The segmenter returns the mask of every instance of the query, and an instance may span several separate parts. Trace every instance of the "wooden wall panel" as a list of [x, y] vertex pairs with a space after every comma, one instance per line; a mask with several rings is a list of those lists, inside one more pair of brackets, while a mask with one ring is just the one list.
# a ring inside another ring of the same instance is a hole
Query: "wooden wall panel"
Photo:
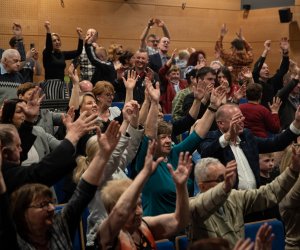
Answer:
[[[225, 48], [229, 49], [231, 40], [235, 37], [235, 32], [242, 26], [245, 36], [253, 46], [255, 58], [259, 56], [263, 48], [263, 42], [267, 39], [273, 40], [272, 49], [267, 61], [272, 70], [276, 69], [280, 59], [278, 49], [279, 37], [286, 36], [290, 37], [292, 57], [300, 62], [299, 23], [300, 0], [296, 0], [296, 6], [292, 8], [295, 22], [288, 24], [279, 24], [278, 8], [258, 10], [250, 10], [247, 20], [243, 18], [243, 13], [240, 9], [240, 0], [234, 0], [191, 0], [187, 1], [179, 0], [130, 0], [126, 1], [120, 0], [64, 0], [65, 8], [61, 7], [60, 0], [32, 0], [28, 1], [18, 0], [0, 0], [0, 48], [8, 48], [8, 41], [12, 35], [11, 28], [13, 22], [21, 22], [27, 50], [30, 43], [34, 42], [39, 51], [43, 51], [45, 40], [45, 30], [43, 26], [45, 20], [50, 20], [52, 27], [52, 31], [60, 34], [62, 38], [63, 49], [75, 49], [77, 42], [76, 26], [81, 26], [85, 32], [88, 27], [95, 27], [100, 33], [99, 43], [106, 47], [111, 43], [121, 43], [126, 48], [137, 49], [139, 42], [139, 37], [147, 22], [150, 17], [158, 17], [165, 21], [170, 31], [172, 39], [171, 50], [175, 48], [180, 49], [190, 47], [200, 48], [206, 51], [210, 61], [214, 58], [214, 45], [219, 33], [220, 26], [226, 22], [230, 31], [224, 40]], [[150, 32], [162, 35], [161, 29], [154, 27]], [[185, 10], [181, 8], [182, 2], [186, 2]]]

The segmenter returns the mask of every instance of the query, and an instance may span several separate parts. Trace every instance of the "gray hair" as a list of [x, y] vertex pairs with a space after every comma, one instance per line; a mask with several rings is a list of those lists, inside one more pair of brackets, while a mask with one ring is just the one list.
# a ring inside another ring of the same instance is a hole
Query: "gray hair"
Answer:
[[196, 165], [194, 171], [195, 179], [197, 183], [201, 182], [202, 181], [207, 181], [208, 179], [207, 169], [209, 165], [214, 164], [221, 164], [221, 163], [218, 159], [210, 157], [206, 157], [208, 158], [202, 158]]
[[10, 146], [13, 142], [13, 132], [18, 133], [16, 127], [14, 125], [10, 124], [0, 124], [0, 139], [3, 147], [4, 146]]
[[1, 62], [3, 63], [5, 59], [10, 58], [16, 55], [20, 56], [19, 52], [17, 51], [19, 50], [13, 49], [8, 49], [4, 51], [2, 55]]

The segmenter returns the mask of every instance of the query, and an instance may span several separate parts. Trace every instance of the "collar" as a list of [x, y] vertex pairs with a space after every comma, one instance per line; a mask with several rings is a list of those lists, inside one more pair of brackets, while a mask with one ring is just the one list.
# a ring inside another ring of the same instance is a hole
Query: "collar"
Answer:
[[3, 75], [7, 73], [8, 73], [5, 68], [3, 64], [1, 62], [0, 64], [0, 70], [1, 70], [0, 74]]

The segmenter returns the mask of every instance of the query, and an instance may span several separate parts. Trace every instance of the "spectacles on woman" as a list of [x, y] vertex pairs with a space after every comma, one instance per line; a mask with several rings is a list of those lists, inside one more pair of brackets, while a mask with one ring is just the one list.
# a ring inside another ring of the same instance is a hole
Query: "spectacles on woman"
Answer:
[[46, 200], [36, 204], [31, 205], [27, 208], [40, 208], [44, 210], [47, 210], [49, 206], [49, 205], [53, 205], [57, 202], [56, 201], [55, 199], [49, 199], [51, 200]]

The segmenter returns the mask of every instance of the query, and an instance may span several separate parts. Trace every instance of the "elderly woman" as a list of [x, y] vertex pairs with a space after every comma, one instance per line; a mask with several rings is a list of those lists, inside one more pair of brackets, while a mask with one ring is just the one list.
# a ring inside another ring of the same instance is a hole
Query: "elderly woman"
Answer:
[[17, 233], [19, 249], [72, 249], [72, 243], [79, 220], [82, 212], [94, 195], [99, 181], [101, 177], [106, 164], [119, 139], [119, 126], [116, 122], [112, 122], [107, 130], [105, 134], [101, 135], [98, 129], [98, 137], [99, 149], [89, 167], [82, 176], [80, 181], [73, 196], [60, 213], [54, 214], [54, 208], [52, 194], [48, 187], [40, 184], [26, 184], [13, 193], [11, 199], [11, 210]]
[[156, 249], [155, 240], [167, 238], [175, 234], [182, 229], [188, 224], [189, 218], [188, 195], [186, 183], [192, 166], [191, 159], [188, 154], [181, 153], [176, 172], [170, 164], [168, 166], [170, 172], [176, 185], [177, 193], [176, 209], [174, 213], [166, 214], [150, 217], [142, 217], [143, 212], [141, 204], [141, 192], [146, 181], [155, 170], [164, 157], [160, 157], [154, 162], [153, 158], [156, 142], [154, 141], [149, 145], [143, 170], [137, 176], [133, 181], [129, 180], [115, 180], [111, 181], [102, 189], [101, 198], [109, 215], [99, 227], [97, 243], [100, 249]]
[[66, 65], [65, 60], [73, 59], [80, 55], [82, 51], [83, 45], [83, 37], [81, 28], [77, 28], [77, 32], [79, 37], [77, 50], [71, 51], [61, 51], [61, 40], [60, 36], [56, 33], [51, 33], [50, 28], [50, 22], [46, 21], [44, 26], [45, 26], [47, 34], [46, 39], [46, 47], [43, 52], [43, 63], [45, 71], [45, 81], [42, 85], [44, 91], [47, 99], [62, 99], [66, 97], [66, 89], [64, 81], [64, 72]]

